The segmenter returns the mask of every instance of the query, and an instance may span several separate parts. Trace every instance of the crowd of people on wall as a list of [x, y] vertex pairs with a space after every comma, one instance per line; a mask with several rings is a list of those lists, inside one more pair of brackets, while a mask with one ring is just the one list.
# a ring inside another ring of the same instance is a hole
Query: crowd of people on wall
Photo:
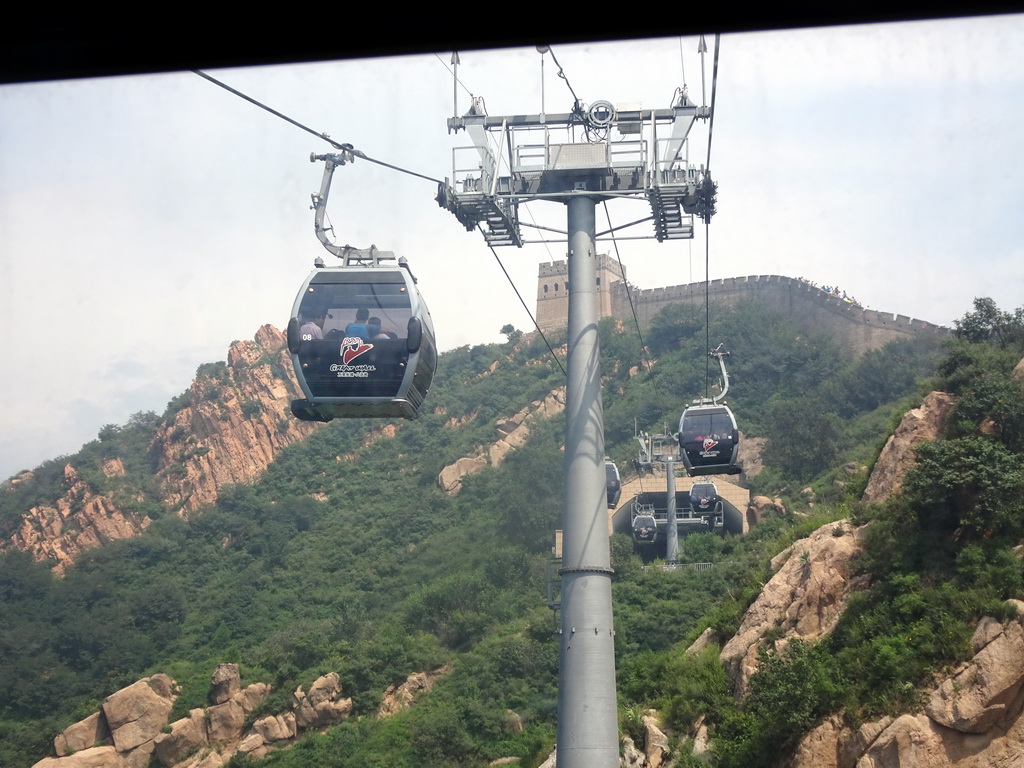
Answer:
[[855, 306], [862, 307], [863, 305], [853, 297], [849, 296], [845, 290], [841, 290], [838, 286], [833, 286], [827, 285], [823, 286], [819, 286], [816, 282], [800, 277], [797, 280], [820, 290], [829, 295], [840, 299]]

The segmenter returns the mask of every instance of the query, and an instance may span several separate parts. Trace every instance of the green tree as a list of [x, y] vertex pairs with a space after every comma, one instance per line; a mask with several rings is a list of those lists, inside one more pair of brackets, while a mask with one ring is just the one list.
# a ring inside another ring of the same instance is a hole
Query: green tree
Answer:
[[1024, 471], [1019, 456], [998, 442], [981, 435], [922, 444], [917, 450], [917, 464], [907, 475], [904, 492], [923, 529], [952, 534], [955, 539], [965, 541], [991, 537], [1019, 536], [1024, 528]]
[[843, 430], [841, 421], [835, 413], [830, 411], [822, 399], [811, 396], [800, 396], [791, 398], [773, 400], [769, 406], [766, 418], [769, 443], [765, 456], [766, 464], [777, 467], [788, 477], [798, 482], [806, 482], [831, 466], [837, 458], [843, 442]]
[[965, 314], [963, 318], [954, 321], [954, 332], [957, 337], [976, 342], [991, 342], [1003, 347], [1024, 343], [1024, 307], [1020, 307], [1012, 314], [999, 309], [992, 298], [975, 298], [973, 302], [974, 310]]

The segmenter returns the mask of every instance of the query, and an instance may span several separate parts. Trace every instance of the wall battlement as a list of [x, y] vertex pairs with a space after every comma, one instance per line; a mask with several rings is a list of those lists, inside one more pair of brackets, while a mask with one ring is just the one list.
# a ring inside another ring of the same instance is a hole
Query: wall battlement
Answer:
[[[947, 334], [949, 330], [926, 321], [898, 314], [868, 309], [833, 295], [803, 280], [777, 275], [752, 275], [713, 280], [706, 287], [704, 282], [642, 290], [630, 285], [633, 303], [641, 326], [649, 327], [660, 310], [668, 304], [683, 302], [703, 302], [706, 289], [711, 302], [733, 304], [746, 300], [758, 301], [791, 315], [798, 327], [806, 333], [826, 333], [856, 354], [880, 347], [896, 338], [908, 338], [921, 334]], [[538, 319], [543, 304], [542, 331], [564, 326], [568, 307], [568, 293], [564, 290], [565, 262], [541, 265], [538, 286], [556, 275], [544, 270], [561, 264], [562, 290], [557, 297], [550, 297], [543, 301], [538, 293]], [[631, 311], [626, 281], [619, 279], [610, 284], [610, 309], [601, 316], [630, 317]]]

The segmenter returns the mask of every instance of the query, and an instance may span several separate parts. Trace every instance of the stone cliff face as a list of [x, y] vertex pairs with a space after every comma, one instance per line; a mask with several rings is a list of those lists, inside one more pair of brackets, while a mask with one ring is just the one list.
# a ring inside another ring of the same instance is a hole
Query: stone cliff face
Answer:
[[[83, 552], [117, 539], [129, 538], [139, 535], [151, 522], [150, 518], [121, 510], [111, 498], [97, 494], [91, 485], [81, 478], [73, 465], [67, 464], [64, 469], [64, 495], [51, 506], [34, 506], [24, 515], [11, 537], [8, 546], [30, 552], [37, 561], [49, 559], [55, 561], [54, 570], [60, 574]], [[103, 471], [109, 477], [125, 474], [120, 460], [112, 459], [104, 463]]]
[[802, 740], [788, 768], [992, 768], [1024, 765], [1024, 617], [1024, 603], [1011, 601], [1019, 615], [1004, 625], [992, 618], [981, 619], [972, 640], [975, 657], [944, 677], [926, 696], [927, 703], [923, 712], [866, 723], [855, 729], [845, 724], [839, 715], [831, 717]]
[[[973, 659], [936, 676], [932, 689], [922, 692], [923, 710], [851, 726], [840, 713], [834, 714], [802, 739], [787, 768], [979, 768], [1024, 766], [1024, 602], [1010, 600], [1018, 616], [1004, 624], [991, 617], [980, 620], [972, 639]], [[736, 683], [737, 694], [743, 696], [750, 676], [756, 669], [758, 645], [772, 641], [777, 647], [795, 637], [812, 640], [830, 633], [840, 617], [851, 591], [863, 586], [853, 567], [864, 529], [854, 529], [842, 521], [825, 526], [781, 553], [771, 562], [774, 575], [747, 613], [737, 633], [723, 648], [720, 658]], [[914, 465], [914, 446], [940, 437], [954, 403], [952, 396], [933, 391], [918, 408], [907, 413], [875, 465], [864, 500], [879, 503], [899, 491], [907, 471]], [[708, 641], [704, 635], [694, 647]]]
[[884, 501], [901, 487], [906, 472], [913, 466], [915, 459], [914, 449], [919, 443], [937, 440], [944, 430], [950, 413], [955, 403], [953, 396], [942, 392], [932, 392], [925, 398], [920, 407], [907, 412], [895, 432], [888, 440], [873, 469], [863, 497], [864, 501], [871, 503]]
[[[438, 478], [438, 486], [449, 495], [457, 495], [462, 488], [462, 477], [478, 473], [488, 466], [499, 467], [509, 453], [525, 444], [529, 437], [531, 424], [540, 419], [549, 419], [565, 410], [565, 388], [561, 387], [548, 394], [544, 399], [535, 401], [507, 419], [498, 420], [495, 426], [498, 438], [490, 447], [478, 446], [475, 455], [463, 457], [442, 470]], [[450, 426], [458, 429], [459, 424], [452, 422]]]
[[[162, 502], [169, 510], [186, 517], [204, 505], [214, 503], [223, 484], [252, 482], [264, 471], [283, 447], [307, 437], [319, 424], [296, 420], [290, 413], [290, 400], [301, 396], [282, 333], [268, 324], [258, 330], [253, 341], [237, 341], [228, 349], [227, 364], [204, 365], [184, 397], [186, 404], [158, 428], [153, 443]], [[30, 552], [36, 560], [53, 559], [55, 572], [62, 573], [82, 552], [114, 540], [138, 536], [151, 522], [149, 517], [132, 512], [125, 500], [140, 501], [145, 498], [141, 490], [104, 495], [82, 477], [81, 469], [70, 463], [64, 469], [64, 494], [51, 504], [32, 507], [12, 529], [9, 539], [0, 548], [12, 547]], [[126, 474], [121, 460], [110, 457], [99, 467], [108, 479]]]
[[826, 635], [835, 627], [845, 608], [851, 590], [865, 587], [864, 578], [855, 576], [854, 561], [861, 551], [862, 529], [852, 527], [842, 520], [824, 526], [807, 538], [796, 542], [774, 558], [771, 564], [774, 575], [748, 610], [736, 634], [721, 651], [720, 659], [734, 681], [738, 695], [745, 695], [750, 675], [756, 672], [759, 648], [767, 636], [777, 635], [776, 646], [793, 638], [811, 641]]
[[299, 421], [290, 414], [290, 400], [301, 396], [282, 332], [266, 324], [257, 333], [253, 341], [237, 341], [229, 348], [226, 368], [198, 376], [188, 391], [188, 404], [160, 429], [155, 442], [166, 505], [186, 517], [202, 506], [216, 501], [219, 488], [225, 484], [250, 482], [262, 473], [283, 447], [307, 437], [317, 427], [314, 423]]

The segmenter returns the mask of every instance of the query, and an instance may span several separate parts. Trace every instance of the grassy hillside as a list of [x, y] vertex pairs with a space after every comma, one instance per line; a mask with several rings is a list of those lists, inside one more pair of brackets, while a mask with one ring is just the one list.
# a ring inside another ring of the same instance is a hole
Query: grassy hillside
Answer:
[[[338, 671], [359, 716], [375, 713], [385, 686], [449, 662], [454, 670], [413, 708], [388, 720], [354, 719], [261, 761], [264, 766], [476, 766], [501, 756], [520, 756], [524, 766], [537, 766], [553, 746], [558, 647], [544, 600], [547, 553], [561, 510], [562, 418], [541, 423], [503, 465], [466, 478], [461, 494], [450, 498], [436, 487], [441, 468], [498, 438], [493, 424], [564, 383], [542, 341], [456, 349], [442, 356], [425, 415], [387, 437], [366, 421], [335, 422], [284, 451], [256, 484], [225, 489], [218, 504], [187, 523], [172, 515], [158, 516], [143, 536], [94, 551], [59, 580], [20, 553], [0, 560], [0, 765], [28, 766], [45, 755], [56, 732], [94, 709], [103, 696], [149, 672], [165, 671], [185, 686], [176, 712], [202, 704], [216, 663], [240, 662], [245, 683], [264, 680], [278, 687], [265, 709], [324, 672]], [[810, 519], [769, 519], [745, 538], [690, 537], [684, 545], [685, 561], [722, 563], [710, 571], [643, 569], [628, 537], [613, 537], [618, 674], [624, 730], [636, 733], [639, 713], [649, 705], [661, 708], [679, 735], [702, 713], [717, 727], [723, 765], [737, 765], [755, 749], [777, 755], [820, 714], [842, 704], [866, 712], [904, 705], [900, 698], [866, 683], [840, 702], [834, 688], [846, 678], [842, 649], [878, 645], [879, 671], [897, 691], [918, 672], [902, 657], [886, 656], [884, 626], [893, 597], [910, 589], [894, 575], [855, 608], [878, 629], [855, 634], [845, 623], [827, 652], [810, 647], [767, 665], [752, 705], [740, 712], [713, 653], [685, 659], [680, 651], [708, 625], [726, 638], [767, 577], [770, 556], [827, 520], [852, 514], [893, 521], [877, 550], [906, 542], [912, 521], [933, 518], [913, 507], [890, 513], [857, 510], [858, 482], [835, 485], [833, 472], [846, 461], [870, 462], [903, 407], [921, 394], [915, 381], [936, 374], [940, 353], [926, 342], [899, 342], [854, 361], [824, 338], [804, 337], [783, 316], [753, 305], [715, 312], [711, 338], [732, 350], [730, 402], [745, 433], [770, 440], [758, 488], [797, 500], [802, 486], [813, 485], [820, 501]], [[647, 430], [677, 423], [683, 403], [705, 391], [703, 312], [669, 307], [648, 335], [650, 374], [634, 332], [601, 324], [608, 452], [622, 464], [633, 456], [633, 418]], [[957, 554], [951, 562], [980, 584], [977, 600], [951, 613], [958, 631], [1020, 581], [989, 590], [988, 559]], [[143, 486], [146, 482], [144, 424], [129, 424], [106, 437], [117, 443]], [[967, 365], [991, 368], [986, 342], [964, 342], [954, 351], [975, 358], [942, 371], [951, 380]], [[982, 398], [958, 419], [962, 440], [979, 439], [969, 426], [990, 403]], [[810, 702], [780, 724], [779, 695]], [[920, 657], [922, 665], [960, 652], [954, 641]], [[913, 580], [913, 558], [902, 549], [900, 576]], [[87, 467], [100, 440], [73, 461]], [[508, 728], [509, 710], [525, 723], [521, 733]], [[793, 669], [813, 690], [791, 685]], [[4, 515], [16, 513], [15, 501], [5, 499]], [[988, 538], [970, 538], [986, 554]], [[917, 583], [941, 588], [923, 575]]]

